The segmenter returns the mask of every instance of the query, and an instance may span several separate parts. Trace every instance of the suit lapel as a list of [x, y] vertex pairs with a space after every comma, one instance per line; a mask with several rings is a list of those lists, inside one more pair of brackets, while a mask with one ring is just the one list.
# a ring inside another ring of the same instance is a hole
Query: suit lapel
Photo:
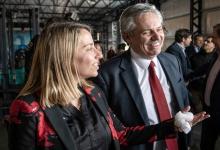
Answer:
[[69, 128], [65, 122], [63, 121], [61, 111], [60, 113], [59, 107], [55, 106], [54, 106], [50, 108], [46, 108], [44, 111], [47, 117], [57, 133], [67, 150], [77, 150], [76, 146], [74, 142], [74, 139]]
[[179, 88], [176, 88], [177, 82], [178, 81], [174, 80], [174, 74], [172, 74], [176, 72], [176, 70], [174, 70], [170, 67], [173, 65], [169, 64], [170, 60], [169, 62], [167, 57], [163, 57], [165, 56], [163, 54], [159, 54], [161, 55], [158, 55], [158, 58], [162, 67], [163, 67], [163, 69], [166, 75], [167, 80], [169, 81], [170, 85], [172, 88], [173, 93], [176, 98], [177, 101], [179, 106], [182, 107], [180, 106], [184, 107], [183, 100], [179, 100], [178, 96], [179, 97], [182, 97], [180, 96], [181, 94], [179, 90]]
[[135, 104], [145, 123], [149, 123], [149, 118], [148, 120], [147, 112], [145, 107], [144, 100], [142, 95], [141, 90], [134, 72], [132, 66], [131, 57], [129, 52], [128, 51], [126, 56], [122, 57], [122, 61], [120, 65], [121, 69], [120, 77], [121, 77], [124, 82], [124, 83], [128, 90]]

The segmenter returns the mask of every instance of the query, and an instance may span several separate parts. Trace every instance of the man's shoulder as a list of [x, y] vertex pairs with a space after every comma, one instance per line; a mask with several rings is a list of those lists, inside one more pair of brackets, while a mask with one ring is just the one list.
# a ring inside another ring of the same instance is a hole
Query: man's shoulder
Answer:
[[130, 61], [130, 52], [128, 51], [126, 52], [125, 52], [108, 60], [101, 65], [100, 70], [110, 69], [114, 69], [119, 68], [119, 67], [123, 62], [124, 61]]
[[122, 58], [122, 56], [120, 55], [118, 56], [116, 56], [106, 61], [101, 65], [103, 66], [112, 65], [120, 63], [120, 62]]
[[171, 44], [166, 50], [166, 52], [169, 52], [178, 51], [182, 48], [175, 42]]
[[169, 53], [163, 52], [161, 52], [158, 56], [163, 58], [165, 59], [172, 60], [170, 61], [175, 60], [176, 60], [176, 57], [173, 55]]
[[158, 56], [158, 58], [160, 62], [160, 63], [169, 65], [170, 66], [178, 66], [179, 64], [178, 60], [175, 55], [169, 53], [163, 52], [161, 52]]
[[166, 51], [169, 50], [173, 49], [175, 43], [173, 43], [167, 47]]

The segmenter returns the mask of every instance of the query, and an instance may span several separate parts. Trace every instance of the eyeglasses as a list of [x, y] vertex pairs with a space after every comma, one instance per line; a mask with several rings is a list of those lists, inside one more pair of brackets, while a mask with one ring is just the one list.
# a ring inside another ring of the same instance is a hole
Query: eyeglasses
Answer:
[[213, 42], [209, 40], [205, 40], [206, 43], [211, 43]]

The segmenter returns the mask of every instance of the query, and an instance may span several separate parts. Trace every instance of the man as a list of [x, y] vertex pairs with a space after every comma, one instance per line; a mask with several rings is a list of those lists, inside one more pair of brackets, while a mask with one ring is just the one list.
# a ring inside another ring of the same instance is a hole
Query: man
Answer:
[[190, 78], [190, 76], [193, 71], [192, 71], [189, 59], [186, 54], [185, 50], [187, 46], [189, 46], [192, 40], [191, 35], [192, 37], [192, 35], [188, 29], [180, 29], [176, 31], [175, 36], [175, 42], [168, 47], [166, 51], [167, 52], [172, 54], [176, 56], [180, 62], [183, 74], [184, 80], [187, 82]]
[[196, 35], [195, 35], [193, 39], [194, 39], [193, 42], [193, 44], [192, 44], [186, 48], [186, 53], [189, 59], [196, 54], [199, 53], [204, 43], [204, 36], [202, 34], [198, 34]]
[[213, 40], [216, 46], [216, 50], [217, 54], [214, 61], [213, 60], [212, 66], [208, 75], [205, 90], [204, 99], [204, 103], [203, 107], [211, 116], [211, 118], [206, 120], [203, 124], [202, 129], [201, 146], [201, 150], [214, 150], [215, 148], [215, 144], [220, 134], [220, 99], [219, 101], [220, 95], [220, 55], [219, 57], [220, 49], [220, 24], [218, 24], [214, 26], [213, 31], [214, 40]]
[[[99, 70], [99, 76], [94, 80], [103, 90], [107, 97], [110, 106], [122, 122], [126, 125], [137, 125], [144, 123], [148, 125], [155, 124], [161, 121], [161, 117], [158, 104], [156, 106], [157, 99], [153, 97], [156, 96], [153, 88], [155, 84], [150, 84], [152, 71], [147, 69], [151, 68], [153, 63], [155, 64], [156, 73], [162, 87], [165, 97], [163, 100], [169, 108], [169, 113], [173, 114], [189, 105], [188, 100], [188, 93], [183, 79], [180, 65], [175, 57], [167, 53], [162, 53], [161, 50], [164, 41], [163, 20], [161, 13], [154, 6], [147, 3], [141, 3], [129, 7], [124, 10], [120, 18], [120, 26], [122, 37], [127, 42], [130, 47], [130, 49], [122, 54], [104, 63]], [[122, 147], [123, 150], [164, 150], [171, 144], [167, 144], [167, 140], [130, 147]], [[185, 139], [182, 133], [178, 137], [180, 150], [186, 149]], [[176, 139], [172, 139], [173, 142]], [[176, 150], [179, 148], [173, 148]]]

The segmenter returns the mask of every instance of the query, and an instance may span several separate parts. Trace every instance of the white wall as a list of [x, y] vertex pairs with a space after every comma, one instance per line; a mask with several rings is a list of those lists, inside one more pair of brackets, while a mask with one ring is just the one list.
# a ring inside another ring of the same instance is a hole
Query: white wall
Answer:
[[[176, 30], [180, 28], [186, 28], [190, 29], [190, 0], [167, 0], [166, 2], [162, 3], [161, 8], [161, 10], [164, 16], [164, 24], [168, 31], [166, 35], [165, 43], [164, 44], [164, 51], [174, 40], [174, 35]], [[220, 23], [220, 0], [202, 0], [202, 33], [205, 34], [211, 34], [213, 25]]]

